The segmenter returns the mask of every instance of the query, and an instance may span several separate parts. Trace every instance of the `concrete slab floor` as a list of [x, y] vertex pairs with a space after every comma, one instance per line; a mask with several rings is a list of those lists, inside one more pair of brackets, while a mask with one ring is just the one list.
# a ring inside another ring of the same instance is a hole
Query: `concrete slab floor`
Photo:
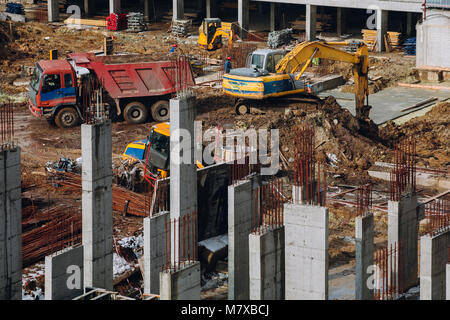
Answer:
[[[401, 110], [423, 101], [429, 98], [436, 97], [440, 100], [443, 100], [450, 97], [450, 93], [443, 91], [398, 87], [389, 87], [369, 96], [369, 103], [372, 107], [370, 113], [370, 117], [375, 123], [379, 125], [385, 122], [407, 114], [409, 112], [401, 112]], [[340, 87], [335, 89], [329, 90], [320, 93], [318, 96], [322, 98], [329, 96], [334, 96], [339, 104], [350, 111], [355, 116], [355, 110], [354, 93], [344, 93], [340, 91]]]
[[355, 262], [346, 264], [336, 267], [332, 268], [330, 267], [328, 275], [329, 296], [328, 299], [331, 300], [355, 300]]

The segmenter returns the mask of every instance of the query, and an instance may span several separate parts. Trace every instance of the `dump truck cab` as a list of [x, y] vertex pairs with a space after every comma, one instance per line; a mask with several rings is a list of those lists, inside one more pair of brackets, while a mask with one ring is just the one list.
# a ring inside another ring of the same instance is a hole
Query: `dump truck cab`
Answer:
[[30, 81], [29, 98], [28, 102], [30, 111], [37, 117], [55, 118], [55, 122], [59, 122], [63, 127], [72, 126], [74, 122], [78, 122], [80, 117], [77, 105], [76, 91], [77, 79], [75, 70], [69, 62], [65, 60], [41, 60], [36, 63], [35, 69]]

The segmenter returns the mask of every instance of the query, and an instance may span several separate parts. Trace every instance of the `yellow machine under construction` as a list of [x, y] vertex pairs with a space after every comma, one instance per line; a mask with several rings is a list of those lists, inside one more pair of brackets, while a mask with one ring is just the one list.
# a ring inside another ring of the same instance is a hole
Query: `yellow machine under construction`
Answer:
[[[262, 49], [254, 51], [248, 56], [245, 68], [232, 69], [229, 74], [225, 74], [223, 78], [223, 93], [236, 97], [236, 113], [243, 114], [249, 112], [251, 106], [262, 100], [304, 93], [308, 93], [308, 87], [302, 79], [303, 74], [314, 58], [319, 58], [345, 62], [353, 64], [353, 71], [355, 91], [356, 115], [358, 119], [367, 119], [371, 107], [365, 104], [365, 100], [368, 96], [368, 48], [363, 42], [315, 42], [304, 42], [296, 46], [293, 50], [286, 54], [283, 50]], [[345, 51], [335, 47], [345, 47]]]
[[199, 38], [198, 43], [199, 47], [208, 50], [214, 50], [218, 49], [222, 47], [222, 37], [228, 38], [228, 45], [230, 46], [232, 43], [233, 34], [232, 29], [232, 23], [227, 23], [223, 22], [218, 18], [206, 18], [203, 22], [199, 29]]

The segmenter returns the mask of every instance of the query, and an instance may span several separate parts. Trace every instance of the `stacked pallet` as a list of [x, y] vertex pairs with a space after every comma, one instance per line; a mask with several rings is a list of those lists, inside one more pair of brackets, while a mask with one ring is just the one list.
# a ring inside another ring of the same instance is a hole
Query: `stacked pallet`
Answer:
[[112, 13], [111, 15], [107, 17], [107, 29], [111, 31], [113, 31], [124, 30], [128, 28], [127, 14], [120, 14]]
[[192, 21], [190, 20], [174, 20], [172, 26], [172, 34], [175, 36], [187, 36], [192, 25]]
[[413, 38], [409, 38], [404, 42], [403, 47], [404, 51], [406, 55], [416, 55], [416, 37], [411, 37]]
[[[387, 43], [388, 50], [391, 51], [397, 49], [401, 49], [402, 47], [401, 33], [397, 32], [388, 31], [386, 36], [385, 43], [386, 45]], [[377, 30], [362, 29], [363, 40], [366, 45], [370, 48], [374, 48], [377, 40]]]
[[128, 28], [130, 31], [139, 32], [143, 31], [145, 28], [144, 16], [143, 13], [137, 12], [130, 12], [128, 15]]
[[[317, 16], [316, 27], [316, 31], [319, 32], [331, 32], [333, 29], [332, 21], [333, 21], [331, 15], [324, 15], [326, 14]], [[299, 16], [301, 17], [297, 20], [290, 22], [292, 28], [295, 33], [302, 32], [306, 31], [306, 17], [304, 16]]]

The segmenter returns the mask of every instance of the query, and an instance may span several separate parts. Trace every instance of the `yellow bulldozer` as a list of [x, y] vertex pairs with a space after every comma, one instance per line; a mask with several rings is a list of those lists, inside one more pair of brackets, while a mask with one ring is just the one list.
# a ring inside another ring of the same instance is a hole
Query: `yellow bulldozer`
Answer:
[[210, 51], [217, 50], [223, 46], [222, 41], [223, 36], [228, 39], [228, 46], [232, 45], [233, 38], [232, 23], [227, 23], [223, 22], [218, 18], [206, 18], [202, 23], [199, 29], [199, 36], [198, 43], [199, 47]]

